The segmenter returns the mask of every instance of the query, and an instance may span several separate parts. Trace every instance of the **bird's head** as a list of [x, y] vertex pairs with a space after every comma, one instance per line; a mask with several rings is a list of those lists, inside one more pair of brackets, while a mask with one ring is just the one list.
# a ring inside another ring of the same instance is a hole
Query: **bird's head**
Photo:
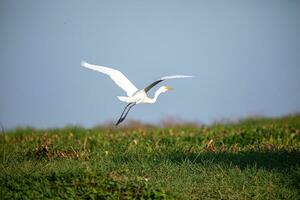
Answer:
[[162, 88], [161, 86], [159, 90], [161, 90], [161, 93], [166, 92], [172, 90], [173, 90], [173, 88], [168, 86], [162, 86]]

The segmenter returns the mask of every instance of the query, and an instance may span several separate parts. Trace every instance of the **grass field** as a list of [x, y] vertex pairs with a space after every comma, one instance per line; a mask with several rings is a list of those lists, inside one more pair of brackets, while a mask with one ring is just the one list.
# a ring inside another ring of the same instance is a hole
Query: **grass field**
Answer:
[[210, 126], [196, 126], [192, 124], [180, 125], [167, 128], [134, 125], [120, 128], [108, 127], [98, 127], [91, 129], [86, 129], [78, 127], [69, 127], [58, 129], [37, 130], [30, 128], [22, 128], [10, 131], [1, 134], [0, 148], [0, 181], [1, 199], [30, 199], [46, 198], [53, 199], [57, 198], [94, 199], [264, 199], [300, 199], [300, 114], [276, 119], [249, 119], [233, 124], [217, 124]]

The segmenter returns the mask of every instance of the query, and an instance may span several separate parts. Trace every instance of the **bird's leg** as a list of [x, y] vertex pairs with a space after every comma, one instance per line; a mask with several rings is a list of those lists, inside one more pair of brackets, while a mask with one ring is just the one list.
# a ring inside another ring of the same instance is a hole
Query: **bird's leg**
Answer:
[[122, 113], [120, 118], [122, 118], [122, 117], [124, 113], [128, 107], [129, 106], [133, 103], [128, 103], [130, 104], [127, 104]]
[[[124, 111], [123, 111], [121, 116], [116, 124], [116, 126], [119, 124], [123, 121], [124, 121], [124, 120], [128, 114], [128, 113], [130, 110], [136, 103], [130, 103], [125, 107]], [[123, 115], [125, 111], [125, 116], [123, 116]], [[129, 109], [128, 107], [129, 105]]]
[[130, 110], [136, 103], [133, 103], [133, 105], [132, 103], [126, 111], [125, 116], [121, 116], [116, 125], [116, 126], [122, 122], [124, 121]]
[[120, 121], [124, 121], [122, 120], [123, 116], [123, 115], [127, 108], [132, 104], [134, 103], [130, 103], [128, 104], [127, 104], [122, 113], [117, 123], [116, 122], [116, 126], [120, 123], [122, 122]]
[[124, 118], [123, 121], [125, 119], [129, 112], [131, 108], [135, 105], [137, 104], [135, 103], [134, 103], [131, 105], [130, 106], [127, 110], [127, 112], [126, 112], [124, 117], [122, 118]]

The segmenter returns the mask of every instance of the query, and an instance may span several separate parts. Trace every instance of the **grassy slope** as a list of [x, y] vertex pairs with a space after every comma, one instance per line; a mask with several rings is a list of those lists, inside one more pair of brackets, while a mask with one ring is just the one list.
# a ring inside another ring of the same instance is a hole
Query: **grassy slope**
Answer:
[[237, 124], [227, 125], [216, 125], [209, 127], [202, 127], [184, 126], [169, 128], [146, 127], [134, 128], [96, 128], [87, 130], [82, 128], [72, 127], [61, 129], [35, 130], [28, 128], [14, 130], [1, 135], [0, 146], [0, 190], [2, 198], [16, 198], [20, 197], [39, 198], [69, 198], [128, 199], [136, 198], [153, 199], [256, 199], [300, 199], [300, 115], [276, 119], [252, 119], [244, 120]]

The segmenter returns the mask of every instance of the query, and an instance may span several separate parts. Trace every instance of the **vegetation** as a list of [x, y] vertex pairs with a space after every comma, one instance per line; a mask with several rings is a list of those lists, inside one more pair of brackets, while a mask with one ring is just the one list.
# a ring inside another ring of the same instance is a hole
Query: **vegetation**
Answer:
[[277, 119], [247, 119], [234, 124], [217, 124], [210, 126], [198, 126], [191, 124], [174, 124], [170, 127], [165, 128], [135, 124], [119, 128], [109, 127], [97, 127], [90, 129], [86, 129], [79, 127], [67, 127], [60, 129], [39, 130], [32, 128], [20, 128], [8, 131], [0, 135], [0, 185], [1, 199], [75, 198], [94, 199], [265, 199], [300, 199], [300, 114]]

